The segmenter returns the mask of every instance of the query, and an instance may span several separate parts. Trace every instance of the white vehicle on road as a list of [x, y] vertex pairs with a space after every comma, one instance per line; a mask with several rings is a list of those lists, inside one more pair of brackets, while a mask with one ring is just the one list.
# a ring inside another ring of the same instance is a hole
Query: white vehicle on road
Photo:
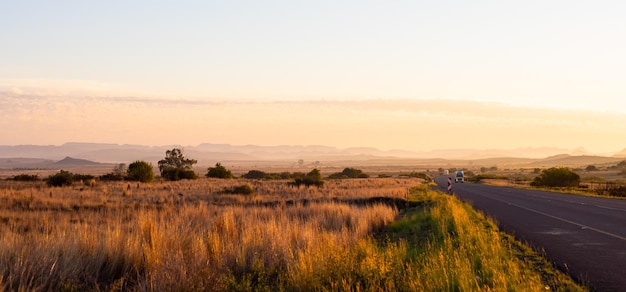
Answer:
[[463, 170], [457, 170], [455, 174], [455, 183], [459, 183], [458, 182], [464, 183], [464, 174]]

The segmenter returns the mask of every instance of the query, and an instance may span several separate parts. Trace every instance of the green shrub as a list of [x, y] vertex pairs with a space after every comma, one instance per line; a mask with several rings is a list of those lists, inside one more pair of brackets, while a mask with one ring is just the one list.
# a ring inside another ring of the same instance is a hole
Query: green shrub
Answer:
[[216, 163], [215, 167], [209, 167], [207, 172], [206, 177], [228, 179], [233, 178], [232, 172], [223, 166], [219, 163]]
[[542, 171], [539, 176], [535, 177], [535, 178], [531, 184], [533, 186], [560, 187], [578, 187], [581, 179], [580, 176], [568, 168], [564, 167], [559, 168], [553, 167]]
[[73, 175], [70, 171], [60, 170], [59, 172], [53, 175], [51, 175], [47, 178], [46, 183], [50, 186], [60, 187], [63, 186], [70, 186], [73, 182]]
[[148, 182], [152, 182], [155, 177], [152, 164], [144, 161], [135, 161], [129, 165], [127, 172], [127, 179], [133, 181]]

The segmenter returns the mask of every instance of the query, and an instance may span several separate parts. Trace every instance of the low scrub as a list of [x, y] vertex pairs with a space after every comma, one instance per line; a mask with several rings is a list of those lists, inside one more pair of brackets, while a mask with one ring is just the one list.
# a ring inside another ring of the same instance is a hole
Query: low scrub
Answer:
[[509, 177], [501, 175], [491, 174], [479, 174], [477, 175], [473, 175], [467, 176], [466, 174], [466, 180], [469, 182], [480, 182], [484, 180], [491, 179], [509, 180]]
[[539, 176], [535, 177], [532, 183], [531, 181], [531, 186], [546, 187], [578, 187], [580, 183], [581, 179], [579, 175], [568, 168], [564, 167], [559, 168], [553, 167], [542, 171]]
[[340, 179], [359, 178], [368, 178], [369, 176], [361, 170], [360, 169], [352, 168], [346, 168], [341, 172], [334, 173], [328, 176], [329, 179]]
[[15, 181], [16, 181], [35, 182], [40, 180], [38, 175], [22, 174], [18, 174], [20, 175], [16, 175], [8, 179]]

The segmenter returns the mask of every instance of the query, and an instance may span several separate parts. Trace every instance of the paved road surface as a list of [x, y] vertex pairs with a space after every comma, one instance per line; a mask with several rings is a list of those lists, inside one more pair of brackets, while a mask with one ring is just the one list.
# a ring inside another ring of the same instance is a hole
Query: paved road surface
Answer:
[[[453, 191], [458, 197], [496, 219], [503, 230], [508, 232], [538, 248], [545, 250], [547, 258], [591, 288], [598, 291], [626, 291], [626, 200], [589, 197], [540, 191], [535, 191], [503, 187], [496, 187], [470, 183], [452, 183]], [[447, 177], [436, 177], [436, 181], [444, 190], [447, 185]]]

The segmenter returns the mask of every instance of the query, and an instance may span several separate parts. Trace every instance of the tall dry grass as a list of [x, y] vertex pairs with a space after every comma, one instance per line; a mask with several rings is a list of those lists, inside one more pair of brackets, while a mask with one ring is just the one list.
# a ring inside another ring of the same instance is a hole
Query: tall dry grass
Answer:
[[[51, 188], [38, 184], [11, 184], [0, 189], [0, 246], [0, 286], [8, 290], [38, 291], [57, 290], [138, 290], [142, 291], [179, 290], [268, 290], [305, 287], [313, 267], [326, 263], [358, 245], [372, 233], [379, 231], [398, 216], [395, 208], [383, 204], [357, 205], [324, 199], [335, 198], [347, 199], [383, 196], [404, 196], [408, 187], [420, 184], [415, 180], [377, 180], [341, 181], [322, 188], [289, 187], [285, 182], [246, 181], [257, 191], [254, 196], [224, 195], [220, 191], [243, 181], [205, 180], [148, 184], [109, 183], [92, 186], [77, 185], [67, 188]], [[322, 287], [318, 281], [308, 287]], [[263, 202], [279, 202], [264, 206]]]

